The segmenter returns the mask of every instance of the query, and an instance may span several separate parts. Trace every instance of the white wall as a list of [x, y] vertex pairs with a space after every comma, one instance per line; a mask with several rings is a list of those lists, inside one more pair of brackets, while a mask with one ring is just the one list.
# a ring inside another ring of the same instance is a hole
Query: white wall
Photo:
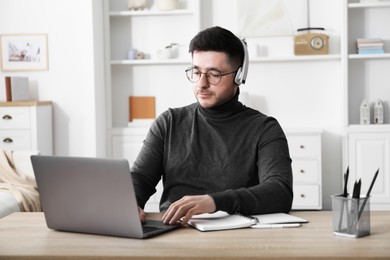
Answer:
[[[101, 32], [94, 30], [93, 11], [99, 18], [100, 5], [96, 5], [96, 1], [88, 0], [79, 1], [75, 0], [62, 1], [58, 0], [0, 0], [0, 34], [15, 34], [44, 33], [48, 34], [49, 66], [48, 71], [22, 72], [6, 72], [0, 71], [0, 99], [5, 101], [4, 90], [4, 76], [28, 76], [30, 81], [30, 89], [32, 97], [39, 100], [53, 100], [54, 144], [54, 150], [56, 155], [68, 155], [93, 156], [105, 149], [95, 141], [101, 138], [96, 126], [101, 124], [100, 130], [104, 129], [104, 123], [101, 118], [96, 117], [96, 108], [104, 107], [104, 103], [95, 104], [95, 100], [104, 100], [99, 94], [104, 83], [104, 76], [102, 63], [102, 46], [98, 53], [94, 41], [103, 42]], [[102, 32], [102, 24], [98, 25]]]

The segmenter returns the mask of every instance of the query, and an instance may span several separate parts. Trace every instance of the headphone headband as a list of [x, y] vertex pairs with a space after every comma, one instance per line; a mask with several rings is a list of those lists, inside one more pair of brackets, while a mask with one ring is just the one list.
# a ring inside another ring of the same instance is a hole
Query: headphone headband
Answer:
[[249, 59], [248, 51], [246, 41], [245, 43], [245, 39], [241, 39], [243, 40], [240, 40], [242, 44], [244, 53], [244, 58], [242, 66], [239, 68], [236, 74], [234, 81], [237, 85], [245, 84], [248, 71]]

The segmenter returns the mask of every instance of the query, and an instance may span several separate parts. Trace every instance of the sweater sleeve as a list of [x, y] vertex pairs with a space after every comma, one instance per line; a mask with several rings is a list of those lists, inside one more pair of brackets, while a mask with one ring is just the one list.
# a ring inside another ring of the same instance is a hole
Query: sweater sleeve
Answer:
[[257, 146], [257, 170], [259, 183], [255, 186], [233, 190], [232, 189], [211, 194], [215, 202], [217, 210], [222, 210], [231, 213], [238, 212], [244, 214], [262, 214], [280, 212], [290, 212], [293, 198], [291, 160], [288, 148], [287, 140], [283, 131], [277, 121], [270, 118]]
[[161, 138], [163, 128], [159, 127], [163, 121], [161, 115], [152, 125], [149, 131], [141, 149], [130, 171], [131, 173], [138, 204], [139, 207], [143, 208], [150, 197], [156, 192], [155, 188], [160, 180], [163, 173], [163, 158], [164, 144]]

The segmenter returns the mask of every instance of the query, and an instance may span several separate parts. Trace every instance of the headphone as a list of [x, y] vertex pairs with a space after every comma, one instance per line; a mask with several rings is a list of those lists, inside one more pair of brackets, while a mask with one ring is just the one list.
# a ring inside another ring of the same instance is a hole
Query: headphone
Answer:
[[245, 43], [245, 39], [241, 40], [240, 40], [243, 46], [244, 54], [244, 58], [242, 66], [238, 69], [235, 76], [234, 81], [237, 85], [245, 84], [247, 76], [248, 71], [249, 59], [248, 51], [246, 41]]

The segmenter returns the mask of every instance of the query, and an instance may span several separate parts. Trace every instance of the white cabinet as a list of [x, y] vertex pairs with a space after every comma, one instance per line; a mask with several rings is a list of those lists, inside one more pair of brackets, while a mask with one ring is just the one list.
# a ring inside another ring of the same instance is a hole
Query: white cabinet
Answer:
[[53, 152], [52, 116], [52, 106], [51, 102], [0, 102], [0, 147], [5, 150], [13, 150], [38, 151], [42, 154], [47, 155], [51, 155]]
[[[344, 121], [345, 131], [343, 167], [345, 171], [348, 166], [350, 170], [349, 184], [351, 185], [358, 178], [362, 178], [362, 193], [365, 193], [376, 170], [380, 167], [380, 173], [372, 195], [372, 207], [376, 209], [390, 209], [390, 201], [389, 197], [390, 183], [389, 155], [390, 115], [389, 105], [390, 101], [390, 30], [385, 26], [390, 23], [390, 3], [386, 1], [375, 1], [363, 3], [347, 0], [344, 7], [344, 11], [343, 56], [345, 110]], [[356, 54], [356, 42], [357, 38], [381, 38], [384, 43], [384, 54]], [[364, 99], [369, 103], [371, 110], [371, 124], [365, 125], [360, 125], [360, 105]], [[382, 101], [384, 108], [384, 124], [374, 124], [373, 116], [374, 104], [378, 99]]]
[[350, 130], [348, 143], [349, 147], [349, 166], [350, 170], [349, 193], [351, 193], [353, 189], [353, 184], [354, 180], [362, 179], [362, 186], [361, 190], [362, 196], [366, 194], [376, 171], [380, 169], [375, 183], [371, 192], [371, 209], [376, 210], [390, 210], [390, 180], [389, 176], [390, 168], [390, 126], [386, 125], [381, 125], [373, 128], [367, 129], [360, 127], [351, 127]]
[[296, 131], [286, 131], [287, 140], [289, 145], [290, 155], [292, 162], [293, 180], [294, 198], [292, 207], [296, 210], [301, 209], [322, 209], [322, 166], [321, 143], [321, 131], [294, 130]]

